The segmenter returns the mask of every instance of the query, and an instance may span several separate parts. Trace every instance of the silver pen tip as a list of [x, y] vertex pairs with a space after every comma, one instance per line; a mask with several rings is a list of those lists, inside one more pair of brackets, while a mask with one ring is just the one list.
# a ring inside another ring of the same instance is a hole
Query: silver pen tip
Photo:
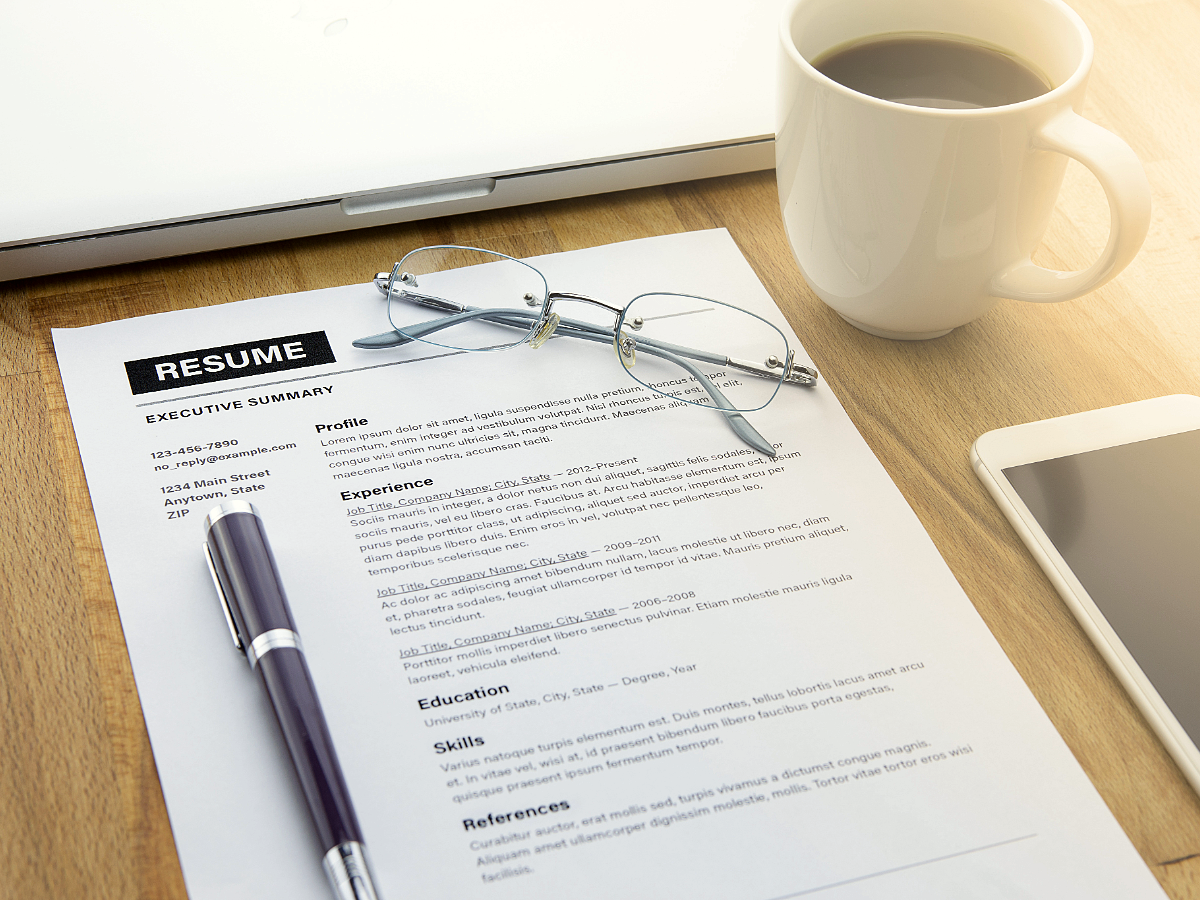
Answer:
[[358, 842], [345, 842], [330, 849], [323, 860], [324, 867], [338, 900], [379, 900], [363, 845]]

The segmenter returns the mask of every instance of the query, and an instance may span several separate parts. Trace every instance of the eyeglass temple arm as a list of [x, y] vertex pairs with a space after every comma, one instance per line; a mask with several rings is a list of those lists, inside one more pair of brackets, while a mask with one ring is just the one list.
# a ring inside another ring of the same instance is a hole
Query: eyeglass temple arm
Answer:
[[[375, 349], [399, 346], [468, 321], [481, 320], [516, 328], [526, 329], [541, 317], [539, 313], [516, 309], [484, 309], [465, 307], [460, 312], [412, 325], [406, 325], [403, 332], [396, 330], [358, 339], [351, 343], [359, 349]], [[639, 349], [654, 348], [671, 354], [721, 366], [727, 365], [765, 377], [779, 379], [778, 372], [749, 363], [732, 360], [724, 355], [686, 347], [639, 336], [637, 343]], [[611, 344], [614, 337], [613, 329], [578, 320], [561, 318], [557, 333], [563, 332], [564, 327], [570, 328], [574, 337], [594, 336], [595, 340]]]
[[519, 325], [528, 330], [530, 320], [536, 320], [539, 315], [525, 313], [519, 310], [487, 310], [466, 308], [466, 310], [412, 325], [405, 325], [404, 332], [393, 330], [357, 339], [351, 342], [354, 347], [362, 349], [380, 349], [401, 346], [461, 323], [481, 319], [499, 324], [514, 324], [501, 319], [493, 314], [505, 313], [509, 316], [522, 316], [527, 320]]
[[[774, 448], [732, 405], [722, 392], [684, 355], [722, 366], [729, 361], [723, 356], [642, 338], [638, 342], [638, 349], [644, 353], [662, 358], [678, 365], [694, 377], [712, 398], [717, 412], [721, 413], [732, 430], [748, 445], [770, 457], [776, 456]], [[371, 349], [402, 345], [461, 323], [478, 319], [512, 327], [527, 329], [540, 314], [514, 309], [469, 309], [463, 312], [407, 327], [405, 335], [395, 331], [387, 332], [354, 341], [353, 346], [363, 349]], [[578, 320], [561, 319], [555, 334], [609, 344], [613, 341], [613, 330]], [[770, 373], [772, 377], [778, 377], [777, 373]]]
[[[638, 341], [638, 350], [647, 355], [658, 357], [678, 365], [695, 378], [713, 400], [716, 411], [720, 413], [734, 433], [748, 445], [769, 457], [777, 455], [774, 447], [732, 405], [719, 388], [692, 363], [681, 354], [674, 353], [667, 349], [670, 345], [643, 338]], [[587, 322], [562, 318], [554, 334], [611, 345], [613, 338], [613, 332]], [[517, 320], [533, 317], [521, 310], [512, 310], [516, 315], [507, 322], [502, 321], [506, 316], [500, 315], [487, 320], [524, 327], [528, 324]], [[724, 358], [698, 351], [689, 351], [703, 360], [721, 364]]]
[[[460, 312], [469, 308], [445, 299], [411, 290], [407, 285], [395, 284], [392, 289], [392, 294], [398, 299], [446, 312]], [[372, 282], [384, 297], [388, 298], [388, 284], [392, 279], [391, 272], [378, 272]]]
[[[642, 337], [642, 342], [649, 343], [683, 356], [730, 367], [760, 377], [779, 379], [779, 374], [772, 368], [754, 363], [713, 354]], [[473, 311], [478, 309], [412, 290], [406, 287], [392, 287], [392, 292], [398, 299], [446, 313]], [[813, 386], [819, 379], [818, 371], [813, 368], [795, 363], [791, 359], [783, 361], [785, 371], [781, 379], [782, 383], [804, 386]], [[601, 307], [620, 317], [622, 311], [604, 302], [584, 295], [567, 292], [551, 292], [548, 299], [566, 299], [580, 301]], [[388, 295], [388, 284], [392, 280], [390, 272], [381, 272], [376, 275], [373, 283], [382, 294]], [[401, 342], [370, 344], [370, 347], [395, 346]], [[386, 335], [378, 335], [374, 338], [384, 339]], [[525, 311], [518, 310], [522, 315], [526, 315]], [[364, 342], [372, 339], [364, 338]]]
[[[352, 345], [361, 349], [374, 349], [398, 346], [466, 321], [477, 319], [518, 327], [528, 327], [528, 323], [537, 319], [541, 314], [522, 310], [483, 309], [463, 306], [435, 297], [406, 290], [401, 293], [402, 298], [416, 304], [452, 314], [417, 325], [405, 326], [405, 333], [393, 331], [358, 339]], [[654, 347], [679, 356], [728, 367], [760, 377], [779, 380], [786, 385], [813, 386], [819, 377], [815, 369], [786, 360], [780, 362], [785, 369], [783, 376], [773, 368], [719, 354], [639, 336], [638, 347]], [[613, 339], [613, 330], [576, 320], [562, 319], [562, 323], [570, 323], [573, 327], [595, 333], [599, 339], [607, 342]], [[619, 310], [581, 295], [563, 294], [555, 296], [593, 303], [618, 314]], [[501, 322], [501, 315], [516, 318], [517, 322]]]

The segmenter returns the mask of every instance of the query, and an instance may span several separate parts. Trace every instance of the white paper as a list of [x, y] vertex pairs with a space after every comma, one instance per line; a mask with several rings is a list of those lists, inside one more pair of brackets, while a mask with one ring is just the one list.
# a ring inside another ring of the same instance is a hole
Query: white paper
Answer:
[[[356, 285], [53, 332], [55, 345], [186, 882], [192, 898], [328, 897], [318, 846], [279, 735], [254, 674], [233, 648], [200, 551], [203, 516], [223, 498], [250, 499], [263, 515], [385, 898], [613, 897], [784, 898], [815, 892], [838, 897], [1158, 897], [1162, 893], [827, 387], [784, 387], [770, 408], [746, 416], [779, 450], [774, 461], [747, 448], [713, 411], [688, 407], [614, 416], [654, 404], [602, 346], [558, 338], [540, 349], [454, 355], [430, 347], [360, 352], [350, 340], [386, 329], [383, 303], [373, 285]], [[744, 306], [793, 334], [725, 231], [711, 231], [630, 242], [536, 259], [553, 290], [584, 293], [618, 305], [648, 289], [693, 293]], [[320, 366], [133, 395], [123, 362], [323, 331], [337, 360]]]

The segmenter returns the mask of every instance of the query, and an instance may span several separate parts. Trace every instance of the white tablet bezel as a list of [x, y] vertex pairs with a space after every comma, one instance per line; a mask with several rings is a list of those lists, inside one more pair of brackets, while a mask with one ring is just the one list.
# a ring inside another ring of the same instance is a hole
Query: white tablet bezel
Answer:
[[1196, 791], [1200, 794], [1200, 752], [1060, 554], [1002, 472], [1006, 468], [1200, 429], [1200, 396], [1174, 395], [994, 430], [981, 436], [971, 448], [971, 463], [975, 471], [1163, 743]]

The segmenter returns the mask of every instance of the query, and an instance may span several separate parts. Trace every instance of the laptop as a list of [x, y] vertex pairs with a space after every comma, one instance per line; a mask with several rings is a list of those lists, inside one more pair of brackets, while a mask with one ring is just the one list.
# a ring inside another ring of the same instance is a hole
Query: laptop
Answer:
[[399, 0], [211, 0], [165, 4], [148, 0], [105, 3], [67, 0], [14, 5], [0, 37], [0, 75], [7, 86], [0, 157], [0, 281], [772, 167], [777, 27], [782, 0], [614, 0], [585, 4], [549, 0], [406, 2]]

